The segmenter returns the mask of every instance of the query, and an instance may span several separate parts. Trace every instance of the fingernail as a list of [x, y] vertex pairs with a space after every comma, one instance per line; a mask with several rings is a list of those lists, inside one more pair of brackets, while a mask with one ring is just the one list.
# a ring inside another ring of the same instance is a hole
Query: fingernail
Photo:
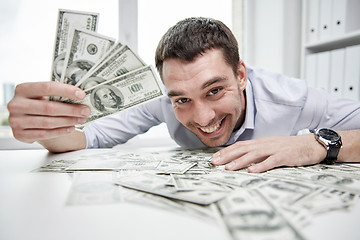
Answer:
[[80, 123], [85, 123], [86, 122], [86, 118], [78, 118], [77, 122]]
[[81, 115], [86, 116], [90, 115], [90, 109], [86, 107], [81, 110]]
[[231, 163], [226, 164], [225, 168], [231, 170], [235, 167], [235, 163], [233, 162], [229, 162]]
[[81, 91], [80, 92], [79, 90], [75, 92], [75, 96], [79, 99], [83, 99], [85, 96], [86, 95], [85, 92]]
[[212, 160], [211, 162], [215, 164], [219, 163], [220, 161], [220, 152], [216, 152], [214, 155], [213, 153]]
[[257, 170], [257, 166], [255, 165], [251, 165], [253, 166], [248, 167], [248, 172], [256, 172]]

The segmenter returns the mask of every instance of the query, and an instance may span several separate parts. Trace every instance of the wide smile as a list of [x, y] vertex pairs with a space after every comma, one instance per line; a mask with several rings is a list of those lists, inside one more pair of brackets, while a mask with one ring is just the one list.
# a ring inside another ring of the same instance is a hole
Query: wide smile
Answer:
[[219, 133], [222, 128], [221, 128], [223, 121], [226, 118], [224, 118], [222, 119], [216, 123], [210, 126], [206, 127], [198, 127], [198, 128], [202, 134], [207, 135], [207, 136]]

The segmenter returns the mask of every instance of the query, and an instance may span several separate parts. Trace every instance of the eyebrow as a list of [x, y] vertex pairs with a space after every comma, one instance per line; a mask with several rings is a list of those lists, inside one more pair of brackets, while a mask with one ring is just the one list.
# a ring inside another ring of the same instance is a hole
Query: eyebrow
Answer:
[[[221, 82], [226, 80], [226, 77], [218, 76], [217, 76], [213, 78], [204, 83], [201, 87], [201, 91], [202, 90], [216, 83]], [[169, 91], [168, 93], [168, 97], [174, 97], [184, 95], [181, 91]]]

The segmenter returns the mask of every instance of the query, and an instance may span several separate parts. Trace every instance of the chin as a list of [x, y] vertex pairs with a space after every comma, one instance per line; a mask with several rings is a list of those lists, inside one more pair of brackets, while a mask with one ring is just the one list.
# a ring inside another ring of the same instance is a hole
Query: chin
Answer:
[[214, 140], [208, 139], [199, 138], [203, 143], [204, 144], [208, 147], [219, 147], [225, 145], [228, 141], [228, 139], [218, 139]]
[[225, 145], [229, 140], [231, 135], [231, 131], [229, 131], [228, 124], [225, 124], [229, 121], [225, 120], [224, 120], [221, 125], [219, 129], [215, 132], [211, 133], [206, 133], [195, 127], [191, 125], [188, 125], [188, 129], [194, 133], [199, 139], [202, 143], [208, 147], [217, 147]]

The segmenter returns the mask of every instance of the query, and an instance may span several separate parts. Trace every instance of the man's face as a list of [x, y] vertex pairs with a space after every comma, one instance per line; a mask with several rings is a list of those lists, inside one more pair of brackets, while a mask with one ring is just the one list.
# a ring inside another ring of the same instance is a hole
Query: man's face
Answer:
[[96, 93], [99, 98], [104, 106], [107, 107], [111, 108], [115, 108], [117, 103], [113, 92], [107, 88], [102, 88], [104, 89], [99, 89]]
[[245, 99], [243, 91], [246, 86], [247, 79], [245, 65], [241, 62], [236, 77], [231, 66], [225, 62], [222, 51], [218, 49], [212, 49], [199, 56], [194, 61], [189, 62], [178, 59], [168, 59], [163, 62], [163, 80], [173, 105], [174, 111], [177, 118], [184, 126], [197, 135], [200, 140], [207, 146], [212, 147], [224, 145], [228, 141], [233, 130], [238, 127], [243, 123], [245, 114]]

